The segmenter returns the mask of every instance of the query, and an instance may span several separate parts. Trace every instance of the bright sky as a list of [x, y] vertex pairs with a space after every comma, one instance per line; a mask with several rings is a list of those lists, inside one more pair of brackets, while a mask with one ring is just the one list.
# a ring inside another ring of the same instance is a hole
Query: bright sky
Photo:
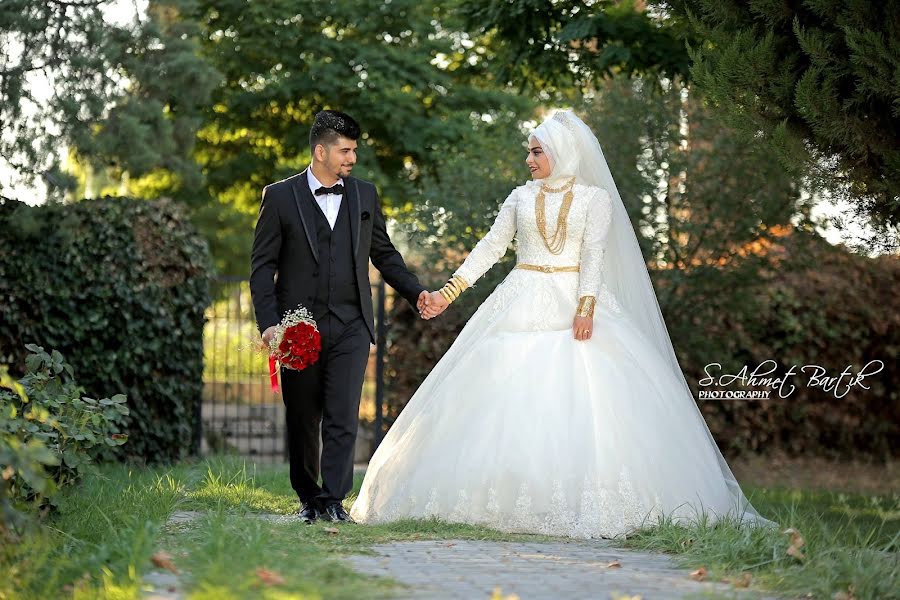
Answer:
[[[146, 9], [148, 0], [115, 0], [104, 8], [107, 19], [111, 22], [121, 24], [134, 21], [137, 10], [142, 16]], [[46, 186], [43, 181], [39, 181], [34, 187], [19, 185], [11, 188], [7, 186], [12, 179], [6, 167], [0, 161], [0, 180], [4, 185], [4, 189], [9, 190], [13, 198], [18, 198], [30, 203], [42, 203], [46, 195]], [[865, 230], [856, 224], [850, 224], [844, 233], [831, 226], [819, 229], [820, 233], [831, 243], [836, 244], [848, 239], [853, 239]], [[832, 206], [829, 202], [822, 201], [813, 210], [813, 215], [817, 217], [824, 217], [850, 213], [847, 205]], [[49, 97], [49, 87], [46, 82], [35, 80], [36, 95], [40, 96]]]

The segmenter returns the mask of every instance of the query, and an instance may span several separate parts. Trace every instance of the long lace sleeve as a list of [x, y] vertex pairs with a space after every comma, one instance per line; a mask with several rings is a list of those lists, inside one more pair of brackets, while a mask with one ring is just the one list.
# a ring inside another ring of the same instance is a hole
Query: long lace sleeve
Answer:
[[596, 299], [601, 291], [601, 272], [612, 215], [610, 194], [602, 188], [593, 188], [593, 195], [589, 198], [585, 229], [582, 243], [579, 278], [578, 292], [580, 303], [584, 303], [586, 297]]
[[517, 230], [516, 215], [516, 207], [518, 192], [518, 188], [513, 190], [503, 203], [495, 220], [489, 231], [473, 248], [463, 263], [452, 276], [462, 278], [466, 286], [470, 286], [494, 265], [506, 252]]

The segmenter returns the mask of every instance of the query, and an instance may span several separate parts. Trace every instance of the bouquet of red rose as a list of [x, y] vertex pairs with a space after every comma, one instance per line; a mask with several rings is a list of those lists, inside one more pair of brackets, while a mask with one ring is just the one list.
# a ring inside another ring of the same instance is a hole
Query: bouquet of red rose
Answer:
[[313, 364], [318, 360], [321, 349], [321, 336], [310, 311], [301, 305], [296, 309], [288, 312], [283, 319], [276, 327], [276, 331], [268, 345], [269, 357], [269, 372], [272, 390], [278, 392], [277, 362], [288, 369], [302, 370]]

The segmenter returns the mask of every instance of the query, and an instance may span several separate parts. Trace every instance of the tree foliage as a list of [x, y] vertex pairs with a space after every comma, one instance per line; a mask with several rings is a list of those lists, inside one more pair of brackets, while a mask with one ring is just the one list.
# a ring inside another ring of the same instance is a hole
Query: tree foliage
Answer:
[[217, 81], [215, 73], [197, 55], [187, 22], [164, 22], [151, 11], [149, 18], [126, 25], [116, 25], [103, 17], [111, 1], [67, 2], [60, 0], [5, 0], [0, 8], [0, 121], [5, 125], [0, 140], [1, 166], [15, 175], [14, 180], [0, 183], [0, 193], [9, 193], [8, 187], [17, 182], [31, 183], [44, 174], [52, 184], [50, 196], [59, 197], [78, 183], [62, 171], [65, 162], [74, 158], [84, 170], [109, 171], [114, 178], [139, 177], [159, 169], [196, 184], [201, 174], [191, 155], [201, 110], [208, 102], [209, 92]]
[[790, 172], [806, 176], [827, 186], [833, 195], [852, 201], [860, 213], [869, 215], [880, 234], [873, 241], [888, 249], [896, 246], [900, 222], [900, 6], [896, 2], [820, 0], [787, 3], [764, 0], [745, 2], [722, 2], [714, 0], [660, 0], [655, 3], [691, 28], [701, 42], [691, 46], [692, 76], [708, 97], [748, 139], [764, 141], [766, 149], [773, 150]]
[[544, 95], [555, 92], [565, 96], [574, 88], [588, 87], [597, 79], [621, 73], [635, 75], [686, 76], [689, 65], [682, 33], [675, 30], [670, 22], [643, 10], [643, 3], [635, 0], [601, 0], [596, 2], [581, 0], [524, 0], [515, 2], [467, 0], [463, 5], [470, 30], [483, 33], [495, 39], [493, 49], [497, 57], [495, 64], [501, 80]]
[[778, 0], [729, 1], [709, 0], [652, 0], [645, 2], [610, 0], [600, 2], [532, 0], [514, 1], [465, 2], [470, 27], [493, 38], [498, 72], [503, 80], [534, 91], [545, 99], [573, 101], [600, 80], [618, 72], [658, 76], [660, 81], [679, 75], [693, 81], [726, 122], [744, 137], [744, 143], [774, 154], [789, 173], [812, 191], [824, 192], [833, 202], [844, 201], [855, 207], [855, 220], [871, 226], [875, 234], [863, 235], [859, 248], [894, 251], [900, 241], [900, 40], [900, 6], [895, 2], [812, 0], [786, 3]]
[[[263, 185], [299, 172], [309, 161], [308, 132], [316, 111], [332, 107], [352, 114], [362, 125], [358, 166], [354, 174], [377, 183], [386, 205], [402, 211], [415, 204], [422, 176], [437, 173], [445, 151], [462, 146], [469, 133], [485, 119], [507, 113], [530, 116], [531, 102], [509, 93], [497, 84], [485, 63], [484, 44], [465, 32], [451, 5], [437, 1], [401, 0], [360, 0], [344, 3], [338, 11], [332, 2], [273, 1], [263, 4], [246, 0], [199, 0], [178, 3], [181, 18], [199, 24], [203, 55], [224, 77], [224, 83], [216, 89], [198, 139], [196, 157], [207, 175], [207, 193], [228, 209], [214, 214], [218, 227], [212, 234], [213, 252], [221, 269], [238, 274], [247, 272], [246, 255]], [[221, 214], [230, 215], [223, 224]]]

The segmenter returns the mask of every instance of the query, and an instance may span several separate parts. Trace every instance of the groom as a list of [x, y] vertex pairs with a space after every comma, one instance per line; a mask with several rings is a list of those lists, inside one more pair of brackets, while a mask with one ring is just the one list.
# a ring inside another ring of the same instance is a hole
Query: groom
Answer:
[[387, 283], [421, 312], [428, 306], [429, 296], [390, 241], [375, 185], [349, 176], [355, 163], [360, 127], [348, 114], [329, 110], [317, 113], [309, 135], [313, 163], [301, 173], [264, 187], [252, 250], [250, 288], [259, 331], [268, 343], [284, 313], [302, 304], [312, 312], [322, 337], [322, 349], [318, 362], [302, 371], [281, 368], [283, 399], [286, 409], [291, 483], [301, 502], [299, 518], [308, 524], [319, 518], [334, 521], [353, 521], [340, 503], [352, 488], [354, 446], [357, 433], [359, 403], [371, 343], [375, 342], [374, 318], [368, 270], [369, 258]]

